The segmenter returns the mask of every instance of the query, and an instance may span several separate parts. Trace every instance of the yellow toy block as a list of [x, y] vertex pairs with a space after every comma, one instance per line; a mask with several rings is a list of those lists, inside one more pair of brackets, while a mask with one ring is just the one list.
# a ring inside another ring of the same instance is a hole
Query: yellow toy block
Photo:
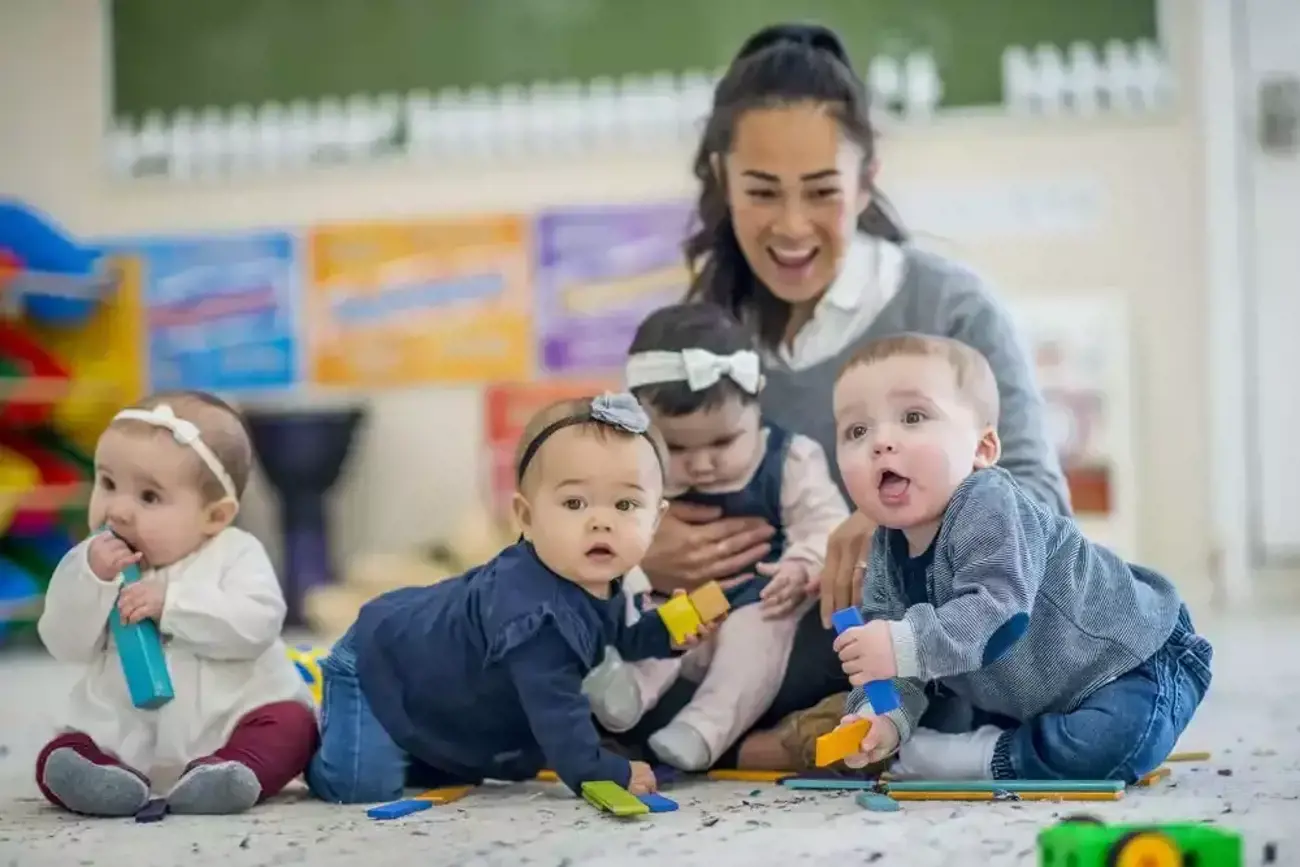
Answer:
[[415, 796], [414, 800], [427, 801], [437, 805], [443, 805], [455, 802], [465, 797], [475, 787], [468, 785], [437, 788], [427, 790]]
[[689, 594], [689, 598], [701, 622], [708, 623], [718, 619], [729, 611], [730, 605], [722, 588], [716, 581], [711, 581]]
[[657, 610], [674, 642], [680, 644], [687, 638], [697, 633], [703, 623], [687, 595], [677, 595], [660, 605]]
[[870, 722], [865, 718], [840, 726], [831, 732], [816, 739], [816, 748], [815, 763], [817, 767], [825, 767], [859, 751], [861, 742], [870, 730]]

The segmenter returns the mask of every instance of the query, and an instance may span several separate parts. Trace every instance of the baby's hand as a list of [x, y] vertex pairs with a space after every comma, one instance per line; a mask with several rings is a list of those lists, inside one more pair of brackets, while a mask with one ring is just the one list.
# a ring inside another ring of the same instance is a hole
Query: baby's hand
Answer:
[[897, 674], [893, 644], [888, 622], [877, 620], [845, 630], [837, 637], [833, 646], [841, 661], [843, 670], [853, 686], [861, 686], [869, 682], [894, 678]]
[[657, 792], [657, 782], [651, 766], [645, 763], [637, 761], [630, 762], [631, 770], [630, 780], [627, 789], [629, 793], [636, 796]]
[[[686, 637], [680, 642], [671, 642], [670, 646], [676, 651], [688, 651], [698, 646], [708, 640], [715, 634], [728, 615], [724, 614], [710, 622], [703, 623], [695, 633]], [[676, 596], [685, 595], [685, 590], [677, 590], [671, 595]]]
[[898, 749], [900, 739], [898, 731], [893, 721], [886, 717], [869, 714], [849, 714], [841, 719], [841, 725], [852, 723], [860, 719], [867, 719], [870, 723], [870, 728], [860, 744], [859, 751], [845, 758], [843, 763], [850, 768], [859, 769], [886, 759]]
[[810, 570], [805, 562], [797, 560], [786, 560], [775, 563], [761, 563], [756, 566], [757, 571], [762, 575], [770, 577], [772, 581], [760, 592], [761, 604], [764, 619], [777, 619], [785, 617], [795, 612], [808, 596], [806, 589], [810, 579]]
[[123, 623], [128, 625], [148, 619], [159, 620], [162, 614], [166, 593], [166, 582], [155, 574], [123, 587], [119, 594], [117, 604], [119, 615]]
[[123, 541], [111, 532], [105, 531], [96, 535], [90, 542], [87, 552], [88, 563], [93, 574], [102, 582], [113, 582], [122, 571], [131, 565], [140, 562], [142, 554], [134, 551]]

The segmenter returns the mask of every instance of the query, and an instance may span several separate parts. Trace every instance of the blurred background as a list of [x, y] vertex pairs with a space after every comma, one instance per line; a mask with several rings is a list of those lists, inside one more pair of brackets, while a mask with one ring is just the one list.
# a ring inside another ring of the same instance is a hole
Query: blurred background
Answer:
[[249, 411], [261, 467], [240, 521], [271, 548], [290, 596], [292, 625], [327, 637], [343, 628], [365, 598], [397, 584], [433, 580], [488, 557], [508, 534], [499, 518], [511, 449], [524, 418], [542, 402], [612, 384], [637, 317], [685, 290], [680, 249], [695, 192], [688, 168], [714, 80], [750, 31], [777, 20], [814, 20], [839, 29], [874, 92], [882, 138], [880, 183], [919, 242], [985, 271], [1021, 319], [1036, 359], [1080, 519], [1091, 536], [1170, 575], [1197, 608], [1287, 599], [1300, 553], [1300, 399], [1295, 274], [1300, 272], [1300, 5], [1291, 0], [719, 0], [223, 0], [0, 0], [0, 645], [30, 645], [44, 585], [59, 556], [84, 535], [89, 459], [97, 435], [117, 408], [148, 390], [180, 387], [218, 391]]

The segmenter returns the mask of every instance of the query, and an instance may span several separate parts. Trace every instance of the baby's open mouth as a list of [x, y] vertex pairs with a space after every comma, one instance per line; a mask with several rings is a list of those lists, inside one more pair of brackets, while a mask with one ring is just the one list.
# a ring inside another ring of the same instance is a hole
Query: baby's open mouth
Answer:
[[879, 483], [879, 490], [883, 498], [887, 500], [896, 499], [904, 495], [910, 486], [910, 479], [890, 470], [885, 470], [881, 475]]
[[603, 543], [599, 543], [589, 547], [586, 552], [585, 556], [590, 559], [603, 560], [614, 558], [614, 552], [611, 546]]

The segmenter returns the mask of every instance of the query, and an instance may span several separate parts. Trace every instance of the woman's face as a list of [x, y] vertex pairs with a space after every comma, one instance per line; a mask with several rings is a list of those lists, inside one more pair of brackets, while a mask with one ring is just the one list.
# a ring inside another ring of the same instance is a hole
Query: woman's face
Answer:
[[731, 151], [724, 160], [727, 195], [737, 240], [753, 271], [775, 296], [798, 307], [815, 304], [838, 274], [848, 242], [854, 234], [857, 219], [870, 202], [863, 173], [864, 155], [861, 148], [844, 137], [839, 123], [824, 104], [800, 103], [786, 106], [747, 110], [738, 120]]

